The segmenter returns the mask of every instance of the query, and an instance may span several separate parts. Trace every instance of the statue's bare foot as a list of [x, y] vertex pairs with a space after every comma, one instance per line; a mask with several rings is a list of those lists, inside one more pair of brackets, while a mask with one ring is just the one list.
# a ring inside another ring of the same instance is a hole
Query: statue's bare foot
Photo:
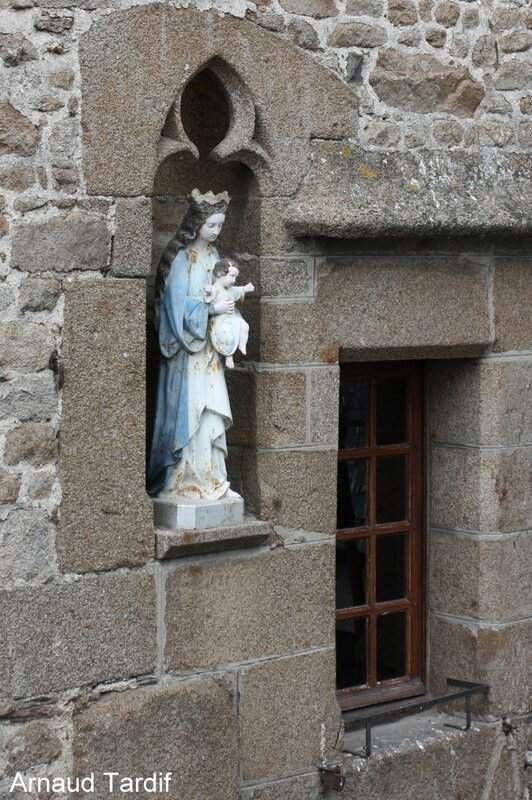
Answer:
[[232, 356], [227, 356], [226, 359], [226, 367], [230, 368], [234, 368], [234, 361]]
[[246, 353], [247, 355], [247, 349], [245, 344], [240, 344], [238, 348], [241, 353], [245, 355]]
[[228, 488], [226, 492], [223, 497], [226, 498], [240, 498], [240, 495], [236, 492]]

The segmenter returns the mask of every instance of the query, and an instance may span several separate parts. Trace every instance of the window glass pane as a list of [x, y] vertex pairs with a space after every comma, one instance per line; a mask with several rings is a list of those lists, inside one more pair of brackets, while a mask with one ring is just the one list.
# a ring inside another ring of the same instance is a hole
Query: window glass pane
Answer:
[[377, 618], [377, 680], [382, 681], [404, 676], [406, 672], [406, 656], [407, 650], [406, 645], [407, 625], [406, 612], [382, 615]]
[[367, 446], [368, 442], [368, 380], [357, 380], [345, 378], [341, 380], [340, 391], [339, 436], [339, 449], [346, 449]]
[[406, 594], [406, 550], [407, 534], [377, 535], [376, 544], [376, 601], [381, 602], [404, 598]]
[[377, 523], [397, 522], [406, 519], [406, 456], [394, 456], [377, 458], [376, 473], [377, 500], [376, 507], [376, 519]]
[[336, 547], [336, 608], [345, 608], [367, 604], [367, 555], [368, 541], [366, 537], [350, 541], [338, 541]]
[[337, 528], [353, 528], [362, 526], [367, 524], [367, 460], [350, 460], [338, 462], [338, 491]]
[[367, 623], [366, 618], [336, 621], [336, 653], [337, 675], [337, 689], [343, 689], [353, 687], [367, 683]]
[[387, 378], [376, 381], [376, 441], [377, 445], [401, 443], [406, 441], [406, 378]]

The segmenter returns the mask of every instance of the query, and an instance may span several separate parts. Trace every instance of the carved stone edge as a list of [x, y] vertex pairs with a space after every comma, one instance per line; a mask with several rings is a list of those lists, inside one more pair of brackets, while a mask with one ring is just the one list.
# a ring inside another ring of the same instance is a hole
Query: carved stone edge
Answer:
[[240, 525], [204, 529], [171, 531], [164, 529], [155, 529], [155, 557], [159, 560], [173, 559], [192, 555], [203, 554], [234, 549], [253, 547], [263, 544], [273, 533], [273, 529], [269, 522], [251, 519]]

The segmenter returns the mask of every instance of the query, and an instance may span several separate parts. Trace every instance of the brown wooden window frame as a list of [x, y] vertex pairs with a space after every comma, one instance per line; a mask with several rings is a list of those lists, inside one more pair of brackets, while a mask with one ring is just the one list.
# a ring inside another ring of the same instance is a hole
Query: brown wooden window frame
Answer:
[[[367, 380], [369, 389], [368, 401], [367, 442], [365, 446], [338, 450], [338, 462], [366, 459], [367, 463], [367, 525], [338, 529], [335, 537], [338, 543], [365, 538], [367, 542], [367, 593], [365, 604], [336, 610], [336, 620], [367, 619], [367, 683], [338, 689], [337, 696], [341, 709], [346, 710], [418, 695], [424, 693], [424, 558], [423, 535], [424, 509], [423, 473], [423, 364], [414, 362], [341, 363], [341, 379]], [[378, 445], [376, 437], [376, 380], [405, 376], [407, 385], [406, 408], [406, 434], [404, 443]], [[406, 590], [404, 599], [397, 599], [376, 603], [376, 551], [378, 538], [393, 533], [407, 533], [408, 543], [405, 574]], [[376, 487], [377, 456], [406, 456], [407, 470], [406, 512], [404, 521], [376, 523], [377, 508]], [[377, 681], [377, 618], [393, 612], [406, 612], [407, 625], [406, 644], [406, 668], [404, 676]]]

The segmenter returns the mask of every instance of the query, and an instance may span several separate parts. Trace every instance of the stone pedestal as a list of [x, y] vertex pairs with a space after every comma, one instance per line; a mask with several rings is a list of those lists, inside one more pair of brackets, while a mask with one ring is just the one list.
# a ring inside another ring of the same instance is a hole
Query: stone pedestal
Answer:
[[157, 499], [153, 500], [154, 508], [154, 522], [156, 527], [174, 530], [189, 530], [240, 525], [243, 521], [244, 502], [242, 498], [223, 498], [219, 500], [189, 499], [184, 497], [178, 499]]

